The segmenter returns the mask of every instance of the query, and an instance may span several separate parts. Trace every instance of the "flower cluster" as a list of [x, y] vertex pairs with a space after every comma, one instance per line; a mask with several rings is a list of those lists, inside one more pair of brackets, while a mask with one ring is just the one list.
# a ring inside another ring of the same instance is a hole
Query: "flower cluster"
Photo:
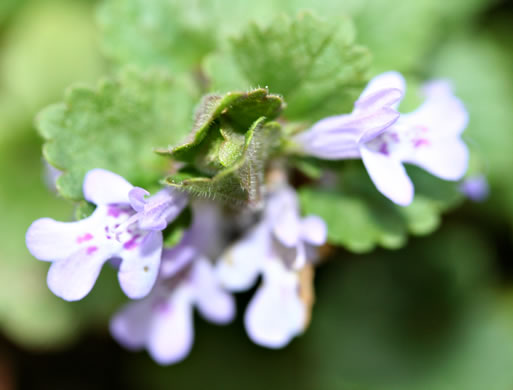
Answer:
[[[118, 174], [102, 169], [93, 169], [86, 174], [83, 185], [84, 198], [97, 206], [91, 216], [80, 221], [65, 223], [46, 218], [35, 221], [27, 231], [26, 242], [29, 250], [36, 259], [52, 262], [48, 274], [48, 286], [58, 296], [69, 301], [81, 300], [90, 292], [104, 264], [108, 263], [116, 269], [121, 288], [132, 301], [113, 316], [110, 329], [114, 338], [127, 349], [146, 349], [156, 362], [168, 365], [187, 357], [193, 343], [193, 310], [195, 306], [208, 321], [220, 324], [228, 323], [234, 318], [236, 310], [232, 293], [247, 290], [259, 284], [245, 312], [244, 323], [248, 336], [257, 344], [271, 348], [282, 348], [305, 330], [309, 322], [312, 303], [313, 269], [320, 256], [319, 248], [327, 242], [328, 230], [324, 220], [314, 215], [302, 216], [296, 191], [288, 181], [286, 168], [268, 174], [263, 186], [263, 208], [234, 213], [229, 212], [217, 202], [202, 200], [173, 187], [166, 187], [152, 196], [144, 189], [133, 186]], [[323, 119], [307, 130], [292, 137], [294, 153], [328, 160], [361, 159], [377, 189], [395, 203], [405, 206], [413, 201], [414, 187], [402, 163], [414, 164], [443, 179], [455, 181], [462, 178], [467, 169], [468, 151], [460, 136], [467, 123], [467, 114], [462, 104], [452, 93], [448, 83], [440, 81], [430, 83], [423, 88], [427, 99], [416, 111], [403, 115], [396, 110], [405, 90], [405, 81], [397, 72], [388, 72], [373, 79], [356, 102], [352, 113]], [[172, 223], [187, 206], [192, 209], [192, 222], [175, 247], [164, 248], [164, 237], [174, 228]], [[246, 146], [251, 153], [235, 166], [245, 174], [259, 166], [246, 161], [259, 151]], [[478, 183], [465, 182], [463, 191], [474, 194]], [[252, 184], [251, 180], [242, 181], [240, 192]], [[234, 169], [227, 174], [233, 186]], [[238, 137], [235, 133], [225, 140]]]
[[446, 180], [460, 180], [466, 172], [468, 163], [468, 149], [460, 137], [467, 124], [468, 116], [462, 102], [453, 95], [449, 84], [443, 80], [430, 83], [423, 88], [427, 99], [416, 111], [403, 115], [397, 111], [397, 107], [405, 91], [405, 81], [398, 72], [388, 72], [374, 78], [362, 93], [351, 114], [326, 118], [318, 122], [309, 130], [298, 135], [295, 139], [304, 153], [324, 159], [335, 160], [361, 158], [372, 180], [380, 192], [397, 204], [405, 206], [411, 203], [414, 193], [413, 185], [406, 172], [403, 163], [410, 163], [419, 166], [434, 175]]

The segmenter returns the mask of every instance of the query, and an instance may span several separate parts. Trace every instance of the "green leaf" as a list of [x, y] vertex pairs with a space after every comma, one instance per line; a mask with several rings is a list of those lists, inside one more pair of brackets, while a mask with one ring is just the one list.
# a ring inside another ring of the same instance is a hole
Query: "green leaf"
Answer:
[[43, 151], [46, 159], [53, 165], [64, 172], [57, 182], [58, 191], [65, 197], [76, 200], [82, 199], [82, 182], [86, 171], [95, 168], [104, 168], [116, 172], [135, 184], [145, 185], [157, 180], [164, 172], [167, 161], [153, 152], [153, 148], [165, 144], [178, 142], [190, 126], [189, 116], [192, 109], [195, 91], [188, 87], [170, 79], [165, 73], [154, 71], [143, 73], [128, 68], [116, 78], [103, 80], [96, 89], [77, 86], [69, 89], [64, 102], [50, 106], [41, 112], [37, 119], [37, 127], [46, 141]]
[[358, 253], [370, 251], [378, 245], [391, 249], [396, 249], [406, 244], [408, 233], [423, 235], [431, 233], [439, 226], [441, 213], [457, 204], [462, 198], [457, 188], [457, 184], [440, 180], [415, 167], [409, 167], [408, 171], [416, 187], [416, 195], [411, 205], [407, 207], [397, 206], [377, 192], [367, 174], [361, 166], [352, 166], [340, 171], [340, 178], [333, 188], [304, 187], [299, 190], [300, 199], [303, 212], [309, 214], [318, 215], [324, 219], [328, 226], [328, 238], [331, 243], [343, 246], [350, 250]]
[[199, 64], [203, 56], [216, 47], [217, 34], [214, 30], [215, 24], [211, 19], [209, 13], [205, 11], [204, 5], [197, 2], [185, 2], [178, 0], [108, 0], [103, 3], [98, 12], [98, 20], [102, 30], [104, 52], [118, 64], [136, 64], [142, 66], [158, 65], [167, 67], [175, 71], [191, 70]]
[[240, 157], [230, 166], [222, 170], [212, 178], [204, 177], [184, 177], [179, 174], [166, 179], [166, 183], [199, 196], [217, 199], [235, 206], [248, 205], [255, 208], [259, 207], [262, 201], [262, 187], [264, 179], [264, 173], [265, 163], [280, 136], [280, 125], [275, 122], [266, 122], [266, 117], [260, 117], [245, 135], [244, 148]]
[[[103, 71], [104, 64], [97, 46], [96, 31], [92, 16], [93, 6], [82, 1], [47, 0], [26, 2], [25, 6], [20, 8], [13, 22], [2, 36], [2, 52], [0, 58], [0, 89], [5, 89], [10, 102], [15, 102], [26, 110], [25, 115], [31, 118], [43, 106], [59, 99], [65, 87], [78, 80], [86, 82], [95, 80]], [[17, 7], [24, 2], [16, 0]], [[3, 5], [7, 0], [1, 0]]]
[[350, 110], [365, 81], [370, 58], [366, 49], [355, 44], [353, 24], [345, 17], [331, 22], [319, 19], [308, 13], [301, 13], [293, 20], [283, 16], [274, 19], [269, 26], [263, 28], [255, 24], [250, 24], [245, 30], [241, 37], [233, 40], [232, 45], [233, 64], [226, 64], [228, 59], [209, 60], [207, 71], [213, 81], [212, 89], [225, 88], [222, 84], [228, 79], [241, 80], [241, 75], [248, 81], [237, 88], [244, 88], [250, 86], [265, 86], [275, 93], [283, 95], [288, 104], [288, 108], [284, 113], [287, 118], [294, 119], [306, 118], [313, 120], [329, 115]]
[[268, 94], [267, 89], [258, 89], [248, 92], [231, 92], [223, 96], [215, 95], [205, 95], [196, 112], [195, 125], [184, 143], [169, 150], [160, 150], [160, 153], [169, 154], [173, 159], [194, 164], [196, 168], [208, 174], [214, 174], [231, 164], [239, 158], [245, 143], [244, 137], [250, 126], [260, 117], [265, 117], [267, 121], [276, 118], [282, 110], [284, 103], [280, 97]]

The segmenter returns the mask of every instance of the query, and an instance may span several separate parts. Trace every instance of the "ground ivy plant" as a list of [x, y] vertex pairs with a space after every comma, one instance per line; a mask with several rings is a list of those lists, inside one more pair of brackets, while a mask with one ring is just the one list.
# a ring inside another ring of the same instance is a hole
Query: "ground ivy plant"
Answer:
[[453, 94], [449, 81], [432, 80], [413, 90], [423, 98], [416, 109], [405, 113], [399, 105], [406, 91], [406, 79], [394, 69], [370, 78], [371, 57], [368, 49], [356, 43], [354, 26], [347, 17], [324, 19], [307, 12], [278, 16], [265, 24], [249, 23], [233, 36], [215, 35], [215, 26], [201, 7], [188, 9], [179, 2], [110, 0], [101, 5], [97, 16], [103, 33], [103, 49], [113, 65], [113, 73], [94, 86], [71, 86], [62, 102], [48, 107], [37, 116], [36, 125], [45, 142], [42, 153], [53, 169], [58, 194], [77, 203], [76, 222], [61, 222], [48, 218], [36, 220], [27, 231], [26, 244], [33, 257], [51, 263], [47, 279], [50, 290], [66, 301], [81, 300], [91, 291], [104, 265], [115, 268], [122, 292], [132, 300], [113, 317], [109, 328], [115, 340], [130, 349], [147, 349], [153, 360], [164, 365], [185, 359], [193, 344], [192, 307], [196, 307], [207, 320], [224, 325], [235, 317], [234, 292], [248, 290], [261, 281], [243, 316], [246, 332], [256, 344], [279, 349], [306, 330], [312, 314], [314, 268], [339, 246], [357, 253], [370, 251], [378, 245], [392, 250], [402, 247], [410, 234], [430, 234], [440, 223], [442, 213], [462, 201], [461, 183], [467, 170], [469, 151], [461, 136], [469, 120], [463, 103]]

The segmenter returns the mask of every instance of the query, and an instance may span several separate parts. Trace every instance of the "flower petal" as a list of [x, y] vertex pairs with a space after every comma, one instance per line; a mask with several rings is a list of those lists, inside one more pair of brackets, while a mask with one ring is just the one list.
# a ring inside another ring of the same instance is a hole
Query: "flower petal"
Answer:
[[188, 286], [181, 285], [176, 288], [166, 302], [163, 302], [154, 309], [151, 328], [149, 335], [147, 347], [149, 353], [156, 362], [162, 365], [172, 364], [182, 360], [188, 355], [192, 347], [194, 335], [193, 316], [191, 292]]
[[149, 192], [139, 187], [134, 187], [129, 191], [128, 195], [131, 207], [135, 210], [135, 211], [140, 212], [144, 210], [144, 207], [147, 202], [145, 198], [145, 196], [149, 196]]
[[235, 315], [235, 302], [233, 296], [222, 289], [218, 281], [213, 267], [208, 260], [203, 258], [196, 261], [194, 265], [193, 274], [193, 279], [194, 289], [196, 296], [196, 304], [201, 314], [207, 319], [212, 322], [220, 324], [225, 324], [231, 322]]
[[300, 230], [301, 224], [299, 216], [297, 210], [288, 210], [284, 209], [280, 217], [274, 223], [273, 232], [277, 239], [284, 245], [288, 247], [293, 247], [297, 245], [300, 239]]
[[113, 254], [108, 250], [111, 248], [103, 247], [91, 246], [80, 250], [65, 259], [54, 262], [50, 267], [47, 278], [47, 282], [50, 289], [54, 294], [68, 301], [74, 301], [82, 299], [90, 292], [96, 281], [103, 265]]
[[86, 174], [83, 185], [83, 190], [85, 199], [97, 205], [118, 204], [129, 204], [129, 193], [133, 186], [121, 176], [107, 170], [101, 169], [93, 169]]
[[26, 236], [26, 244], [28, 249], [33, 256], [40, 260], [49, 261], [63, 260], [79, 250], [85, 244], [84, 239], [94, 238], [104, 212], [97, 209], [90, 217], [76, 222], [61, 222], [48, 218], [39, 219], [33, 222], [27, 231]]
[[284, 187], [273, 193], [269, 198], [266, 207], [264, 219], [269, 225], [277, 239], [284, 245], [288, 247], [292, 247], [296, 246], [300, 238], [300, 225], [299, 206], [296, 191], [289, 187]]
[[169, 249], [163, 249], [162, 256], [160, 271], [160, 275], [165, 278], [171, 278], [191, 263], [198, 254], [196, 247], [189, 245], [182, 241], [174, 247]]
[[184, 193], [172, 188], [166, 188], [147, 199], [145, 203], [139, 219], [139, 225], [142, 230], [151, 230], [160, 231], [165, 229], [169, 223], [175, 219], [187, 204], [187, 197]]
[[248, 289], [253, 286], [262, 268], [262, 265], [268, 256], [270, 245], [270, 236], [266, 225], [261, 223], [236, 243], [225, 251], [216, 264], [216, 270], [217, 276], [224, 287], [231, 291], [243, 291]]
[[112, 318], [110, 322], [110, 331], [114, 339], [120, 344], [126, 348], [132, 350], [138, 350], [144, 348], [148, 339], [150, 330], [152, 315], [152, 301], [146, 298], [145, 300], [129, 303]]
[[362, 160], [366, 168], [368, 173], [378, 190], [384, 195], [396, 203], [403, 206], [409, 205], [413, 199], [414, 190], [413, 185], [404, 168], [401, 162], [395, 159], [378, 152], [374, 152], [363, 146], [360, 149]]
[[323, 219], [317, 216], [307, 216], [302, 220], [301, 225], [301, 235], [303, 240], [310, 244], [319, 246], [325, 244], [327, 237], [327, 229], [326, 224]]
[[419, 166], [434, 175], [446, 180], [456, 181], [461, 179], [464, 175], [468, 166], [469, 153], [467, 147], [463, 141], [459, 139], [434, 140], [432, 145], [428, 145], [417, 149], [412, 157], [405, 160], [406, 161]]
[[163, 241], [161, 232], [149, 232], [142, 240], [139, 244], [124, 250], [120, 252], [119, 256], [123, 259], [118, 273], [118, 278], [122, 289], [129, 298], [134, 299], [138, 299], [147, 295], [151, 290], [156, 280], [158, 274], [161, 258]]
[[[382, 90], [389, 89], [397, 89], [404, 95], [406, 88], [406, 83], [404, 77], [398, 72], [393, 71], [389, 71], [381, 74], [371, 79], [362, 93], [359, 98], [357, 103], [377, 92]], [[394, 108], [397, 108], [399, 101], [391, 106]]]
[[270, 348], [281, 348], [288, 344], [294, 337], [302, 332], [306, 321], [306, 312], [305, 307], [299, 296], [298, 291], [299, 284], [297, 274], [286, 270], [278, 261], [271, 261], [267, 266], [262, 286], [257, 290], [246, 311], [244, 319], [246, 331], [254, 343]]
[[358, 129], [349, 124], [354, 118], [350, 115], [339, 115], [325, 118], [315, 123], [310, 129], [295, 136], [294, 141], [298, 143], [304, 153], [321, 158], [330, 159], [358, 157], [357, 141], [360, 135]]
[[384, 107], [394, 108], [397, 103], [401, 100], [402, 96], [402, 91], [396, 88], [387, 87], [370, 93], [363, 97], [360, 97], [359, 100], [355, 102], [355, 109], [352, 113], [374, 112], [378, 111]]
[[426, 98], [425, 102], [416, 110], [408, 114], [402, 116], [400, 120], [402, 124], [408, 127], [420, 127], [428, 130], [430, 139], [438, 139], [450, 137], [457, 137], [463, 132], [467, 125], [468, 121], [468, 114], [461, 100], [454, 96], [449, 83], [442, 81], [437, 81], [427, 84], [424, 88]]
[[488, 197], [490, 192], [489, 184], [484, 175], [475, 175], [465, 179], [460, 187], [461, 192], [467, 196], [470, 200], [477, 202], [481, 202], [485, 201]]

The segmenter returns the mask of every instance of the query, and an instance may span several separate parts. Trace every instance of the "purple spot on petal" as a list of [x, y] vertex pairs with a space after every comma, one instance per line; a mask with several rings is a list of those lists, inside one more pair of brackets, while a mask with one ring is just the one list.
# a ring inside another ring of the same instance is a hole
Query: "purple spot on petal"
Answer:
[[154, 302], [153, 307], [153, 311], [159, 313], [159, 314], [163, 314], [167, 313], [171, 310], [171, 306], [169, 302], [166, 300], [162, 298], [159, 299]]
[[120, 207], [113, 206], [109, 206], [109, 208], [107, 214], [107, 215], [112, 217], [117, 218], [125, 211], [120, 208]]
[[383, 142], [380, 147], [379, 150], [379, 152], [383, 154], [388, 156], [389, 154], [388, 146], [386, 142]]
[[80, 244], [83, 242], [88, 241], [94, 238], [92, 234], [88, 233], [87, 233], [82, 236], [78, 236], [76, 240], [77, 243]]
[[138, 246], [137, 239], [141, 236], [139, 235], [135, 235], [128, 241], [123, 244], [123, 248], [127, 250], [131, 250], [137, 247]]
[[87, 248], [86, 253], [87, 255], [91, 255], [92, 254], [98, 250], [98, 247], [94, 246], [91, 246]]
[[389, 132], [391, 133], [388, 133], [390, 137], [391, 140], [397, 143], [400, 142], [400, 139], [397, 133], [393, 132]]
[[419, 138], [421, 139], [417, 139], [413, 140], [413, 144], [415, 148], [418, 148], [424, 146], [429, 146], [430, 144], [430, 143], [427, 139]]

